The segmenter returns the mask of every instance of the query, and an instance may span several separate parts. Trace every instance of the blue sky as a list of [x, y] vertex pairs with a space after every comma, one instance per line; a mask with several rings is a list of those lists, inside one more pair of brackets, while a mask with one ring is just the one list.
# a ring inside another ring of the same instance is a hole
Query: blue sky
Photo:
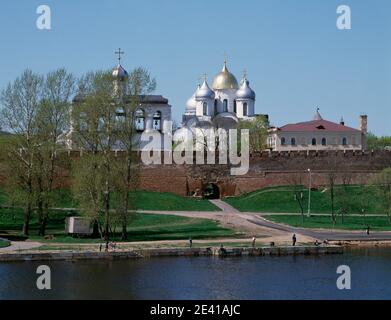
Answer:
[[[391, 135], [391, 0], [244, 0], [240, 1], [218, 0], [148, 0], [136, 1], [114, 0], [107, 1], [45, 0], [1, 0], [0, 35], [1, 47], [0, 72], [0, 89], [16, 77], [27, 67], [42, 73], [64, 66], [78, 76], [90, 70], [111, 68], [116, 64], [115, 49], [121, 47], [126, 53], [122, 63], [128, 70], [139, 65], [148, 68], [157, 81], [157, 94], [161, 94], [168, 98], [173, 107], [173, 118], [180, 120], [187, 99], [193, 94], [198, 79], [203, 73], [207, 74], [210, 82], [222, 66], [225, 51], [228, 57], [228, 68], [240, 79], [243, 70], [247, 68], [250, 84], [257, 94], [256, 113], [269, 113], [272, 124], [279, 126], [288, 123], [309, 120], [318, 105], [324, 118], [338, 122], [342, 115], [349, 126], [357, 127], [359, 114], [366, 113], [369, 117], [369, 130], [379, 135]], [[52, 12], [52, 31], [41, 31], [36, 28], [36, 8], [42, 4], [50, 5]], [[352, 12], [352, 30], [341, 31], [336, 28], [336, 7], [343, 4], [350, 5]]]

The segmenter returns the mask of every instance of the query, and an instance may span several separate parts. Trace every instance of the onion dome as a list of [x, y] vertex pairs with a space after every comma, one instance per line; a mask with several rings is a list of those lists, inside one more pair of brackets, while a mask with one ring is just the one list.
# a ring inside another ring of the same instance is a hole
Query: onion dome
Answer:
[[196, 103], [197, 105], [196, 97], [196, 93], [200, 88], [200, 84], [199, 86], [198, 84], [196, 92], [188, 99], [186, 103], [186, 110], [191, 110], [196, 109]]
[[215, 98], [215, 94], [213, 90], [211, 90], [206, 81], [205, 79], [203, 83], [201, 86], [196, 92], [195, 96], [196, 100], [201, 99], [213, 99]]
[[224, 66], [221, 72], [215, 76], [212, 86], [214, 90], [235, 89], [238, 89], [238, 84], [237, 80], [233, 74], [228, 71], [226, 64], [226, 62], [224, 62]]
[[128, 77], [128, 72], [123, 68], [121, 64], [118, 64], [117, 67], [114, 68], [112, 72], [112, 75], [114, 79], [122, 81], [126, 80]]
[[249, 85], [249, 81], [244, 77], [241, 82], [241, 84], [240, 88], [237, 92], [236, 95], [238, 99], [250, 99], [255, 100], [255, 92], [251, 89]]

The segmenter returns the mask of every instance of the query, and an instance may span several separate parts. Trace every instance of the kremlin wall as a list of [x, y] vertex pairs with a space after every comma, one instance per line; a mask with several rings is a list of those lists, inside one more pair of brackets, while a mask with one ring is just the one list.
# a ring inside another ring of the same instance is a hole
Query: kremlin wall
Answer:
[[[367, 184], [373, 175], [388, 167], [391, 167], [391, 151], [345, 151], [302, 151], [300, 152], [266, 152], [250, 154], [250, 167], [248, 173], [242, 176], [231, 176], [229, 165], [180, 165], [176, 164], [168, 165], [142, 165], [140, 170], [139, 189], [160, 192], [169, 192], [185, 196], [189, 195], [200, 196], [204, 185], [213, 184], [218, 188], [220, 197], [238, 195], [257, 190], [268, 186], [302, 184], [308, 186], [309, 182], [309, 169], [311, 170], [312, 186], [316, 187], [328, 184], [331, 175], [335, 177], [335, 184], [342, 184], [346, 180], [350, 184]], [[67, 165], [60, 169], [57, 179], [57, 187], [69, 187], [72, 182], [69, 167], [69, 161], [64, 161]], [[71, 158], [75, 161], [84, 154], [76, 151], [64, 152], [65, 160]], [[0, 183], [4, 183], [4, 169], [0, 173]]]

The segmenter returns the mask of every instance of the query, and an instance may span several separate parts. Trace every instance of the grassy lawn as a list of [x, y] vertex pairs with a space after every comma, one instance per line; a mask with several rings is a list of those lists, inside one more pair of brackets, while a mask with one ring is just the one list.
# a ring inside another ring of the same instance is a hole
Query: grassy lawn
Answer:
[[[185, 197], [170, 193], [164, 193], [145, 191], [138, 191], [133, 194], [135, 201], [137, 210], [151, 210], [174, 211], [219, 211], [219, 209], [207, 200], [203, 199], [197, 199]], [[53, 206], [60, 208], [72, 208], [78, 206], [77, 202], [73, 199], [71, 190], [67, 189], [57, 189], [53, 195]], [[4, 190], [0, 190], [0, 204], [7, 204], [7, 196]]]
[[376, 216], [357, 217], [345, 216], [344, 219], [344, 224], [340, 216], [338, 216], [336, 225], [333, 225], [330, 216], [317, 216], [305, 217], [303, 225], [301, 216], [285, 215], [272, 215], [265, 218], [275, 222], [282, 223], [296, 227], [313, 228], [335, 229], [354, 230], [358, 230], [365, 231], [368, 224], [371, 231], [391, 231], [391, 226], [386, 216], [382, 217]]
[[135, 195], [137, 209], [144, 210], [184, 211], [219, 211], [220, 209], [215, 206], [207, 200], [203, 199], [197, 199], [185, 197], [170, 193], [164, 193], [144, 191], [138, 191]]
[[[221, 227], [218, 223], [213, 220], [182, 217], [170, 215], [162, 215], [146, 214], [136, 213], [128, 226], [128, 241], [135, 241], [171, 240], [188, 239], [191, 237], [194, 239], [209, 239], [235, 236], [235, 231]], [[100, 242], [100, 239], [77, 239], [64, 234], [65, 224], [65, 217], [75, 215], [75, 212], [59, 211], [52, 211], [47, 228], [47, 235], [54, 235], [54, 240], [44, 240], [36, 235], [38, 228], [38, 222], [36, 218], [33, 218], [30, 226], [31, 230], [29, 239], [50, 242], [77, 243], [81, 243]], [[23, 215], [21, 209], [0, 209], [0, 237], [9, 234], [19, 234], [23, 223]], [[112, 240], [116, 241], [120, 241], [120, 229], [118, 226], [114, 233]]]
[[6, 240], [1, 240], [0, 238], [0, 248], [8, 247], [10, 244], [10, 242]]
[[[300, 213], [300, 208], [298, 203], [294, 197], [293, 187], [287, 186], [281, 186], [279, 187], [270, 187], [236, 197], [228, 197], [223, 199], [228, 203], [242, 212], [260, 212], [283, 213]], [[379, 209], [379, 198], [373, 187], [363, 186], [348, 186], [348, 193], [352, 200], [351, 211], [348, 213], [360, 213], [363, 207], [366, 213], [375, 213], [382, 214], [381, 209]], [[320, 188], [319, 190], [311, 192], [311, 211], [315, 213], [331, 213], [331, 203], [329, 190], [325, 188]], [[302, 188], [305, 204], [305, 211], [307, 211], [308, 197], [308, 189]], [[340, 185], [335, 188], [336, 205], [335, 210], [338, 211], [338, 193], [341, 187]]]

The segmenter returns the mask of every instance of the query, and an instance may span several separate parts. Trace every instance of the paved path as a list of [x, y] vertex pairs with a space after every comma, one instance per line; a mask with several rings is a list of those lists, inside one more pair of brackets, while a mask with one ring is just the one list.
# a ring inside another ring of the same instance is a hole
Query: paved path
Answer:
[[[263, 216], [271, 215], [276, 213], [240, 212], [225, 202], [220, 200], [210, 200], [213, 204], [223, 211], [168, 211], [140, 210], [137, 212], [155, 214], [183, 216], [193, 218], [204, 218], [219, 221], [223, 226], [235, 229], [242, 232], [245, 231], [247, 235], [252, 234], [268, 238], [272, 240], [277, 239], [283, 241], [290, 241], [292, 234], [295, 233], [302, 236], [302, 242], [318, 240], [341, 241], [345, 240], [349, 241], [374, 241], [391, 240], [391, 232], [372, 232], [368, 235], [363, 231], [353, 231], [314, 229], [298, 228], [266, 220]], [[11, 242], [11, 246], [0, 249], [0, 253], [3, 252], [32, 249], [43, 245], [37, 242]], [[64, 208], [61, 210], [77, 210], [74, 208]]]
[[[198, 217], [223, 221], [221, 217], [224, 217], [227, 224], [244, 226], [243, 221], [244, 220], [252, 224], [264, 228], [262, 229], [265, 233], [268, 229], [271, 235], [276, 235], [270, 231], [274, 230], [281, 235], [282, 232], [288, 237], [295, 233], [313, 239], [334, 241], [341, 241], [345, 240], [350, 241], [372, 241], [391, 240], [391, 232], [387, 231], [379, 232], [372, 232], [368, 236], [365, 231], [351, 231], [318, 229], [298, 228], [264, 219], [263, 216], [274, 215], [300, 215], [295, 213], [291, 214], [283, 213], [278, 214], [274, 213], [240, 212], [228, 204], [221, 200], [209, 200], [223, 211], [211, 212], [193, 211], [189, 212], [169, 211], [140, 211], [145, 213], [164, 214], [170, 214], [197, 218]], [[327, 216], [327, 214], [313, 214], [316, 215], [323, 215]], [[379, 215], [370, 215], [373, 216], [381, 216]]]
[[22, 250], [27, 250], [35, 248], [42, 246], [42, 243], [37, 242], [21, 241], [12, 241], [10, 246], [3, 248], [0, 249], [0, 253], [5, 252], [15, 251]]
[[253, 216], [248, 217], [248, 221], [261, 226], [274, 229], [291, 233], [295, 233], [303, 235], [320, 240], [339, 241], [347, 240], [358, 241], [372, 241], [391, 240], [391, 232], [387, 231], [379, 232], [371, 232], [368, 236], [365, 231], [354, 231], [332, 230], [322, 230], [316, 229], [298, 228], [294, 227], [269, 221], [261, 217]]
[[239, 213], [239, 210], [238, 210], [227, 203], [223, 201], [220, 199], [217, 199], [213, 200], [209, 200], [210, 202], [219, 208], [224, 212], [231, 213]]

